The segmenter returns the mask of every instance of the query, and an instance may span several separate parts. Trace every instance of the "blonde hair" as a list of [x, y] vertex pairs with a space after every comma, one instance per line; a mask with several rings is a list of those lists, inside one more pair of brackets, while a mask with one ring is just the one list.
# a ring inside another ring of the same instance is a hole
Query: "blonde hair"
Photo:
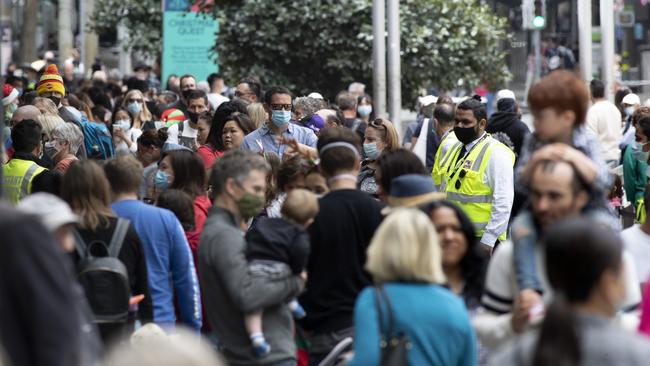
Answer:
[[128, 106], [128, 100], [134, 97], [139, 97], [142, 101], [142, 110], [137, 114], [132, 116], [133, 120], [133, 127], [141, 130], [143, 122], [149, 121], [153, 118], [151, 113], [148, 109], [143, 93], [139, 90], [133, 89], [126, 94], [122, 101], [121, 107], [122, 107], [128, 111], [127, 104]]
[[390, 120], [381, 118], [377, 118], [369, 123], [368, 128], [372, 128], [378, 131], [378, 132], [385, 144], [384, 151], [392, 151], [401, 148], [398, 133], [393, 124]]
[[57, 127], [62, 125], [66, 123], [62, 118], [57, 115], [49, 114], [42, 114], [37, 117], [37, 122], [41, 125], [42, 129], [42, 133], [43, 133], [49, 138], [51, 134]]
[[377, 282], [402, 281], [421, 281], [440, 284], [445, 283], [445, 276], [442, 269], [441, 251], [436, 232], [429, 218], [419, 210], [403, 208], [395, 211], [388, 216], [379, 227], [375, 234], [367, 251], [367, 259], [366, 268]]
[[261, 127], [266, 120], [267, 119], [267, 115], [266, 111], [261, 103], [252, 103], [247, 106], [247, 112], [256, 129], [257, 128]]
[[305, 189], [293, 189], [288, 193], [285, 201], [281, 208], [281, 212], [283, 216], [297, 224], [302, 225], [306, 224], [318, 214], [319, 210], [319, 205], [317, 197], [312, 192]]
[[58, 111], [57, 107], [54, 103], [54, 102], [47, 98], [40, 97], [36, 97], [32, 103], [32, 105], [39, 109], [42, 114], [46, 114], [58, 116]]

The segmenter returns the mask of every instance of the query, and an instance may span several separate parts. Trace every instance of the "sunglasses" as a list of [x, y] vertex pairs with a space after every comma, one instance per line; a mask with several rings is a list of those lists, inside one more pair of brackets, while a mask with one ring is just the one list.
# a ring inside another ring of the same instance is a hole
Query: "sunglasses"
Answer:
[[279, 111], [280, 110], [291, 111], [292, 109], [292, 104], [271, 104], [270, 106], [271, 110]]
[[142, 103], [143, 101], [143, 100], [138, 98], [138, 99], [131, 98], [126, 101], [129, 103]]

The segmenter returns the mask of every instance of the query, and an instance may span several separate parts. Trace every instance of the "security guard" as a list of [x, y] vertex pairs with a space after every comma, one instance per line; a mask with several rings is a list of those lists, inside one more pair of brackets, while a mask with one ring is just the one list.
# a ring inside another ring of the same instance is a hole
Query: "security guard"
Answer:
[[505, 238], [514, 196], [513, 171], [515, 156], [513, 151], [486, 133], [487, 117], [486, 107], [480, 100], [480, 96], [465, 100], [457, 106], [454, 129], [454, 134], [459, 141], [441, 158], [441, 166], [444, 174], [441, 190], [447, 193], [447, 199], [461, 207], [475, 225], [477, 235], [488, 250], [499, 240], [503, 242]]
[[38, 156], [42, 155], [43, 147], [41, 139], [42, 132], [42, 128], [40, 124], [33, 120], [28, 119], [19, 122], [12, 129], [11, 136], [15, 152], [12, 159], [7, 162], [3, 167], [3, 197], [11, 203], [16, 204], [23, 198], [32, 192], [35, 186], [39, 186], [44, 188], [38, 190], [50, 191], [50, 189], [45, 189], [51, 181], [51, 174], [43, 165]]

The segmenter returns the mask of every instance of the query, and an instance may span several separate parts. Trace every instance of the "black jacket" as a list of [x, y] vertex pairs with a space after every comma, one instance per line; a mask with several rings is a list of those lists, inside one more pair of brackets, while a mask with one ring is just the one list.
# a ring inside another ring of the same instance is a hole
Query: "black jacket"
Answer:
[[486, 131], [491, 134], [501, 132], [507, 135], [513, 143], [515, 152], [518, 158], [525, 138], [530, 132], [528, 126], [521, 121], [518, 114], [510, 112], [495, 112], [490, 118], [487, 125]]
[[255, 226], [246, 234], [247, 244], [247, 258], [249, 261], [254, 260], [270, 260], [285, 263], [289, 266], [294, 274], [300, 274], [305, 268], [307, 263], [309, 252], [309, 235], [304, 229], [283, 219], [277, 218], [262, 218], [256, 222]]

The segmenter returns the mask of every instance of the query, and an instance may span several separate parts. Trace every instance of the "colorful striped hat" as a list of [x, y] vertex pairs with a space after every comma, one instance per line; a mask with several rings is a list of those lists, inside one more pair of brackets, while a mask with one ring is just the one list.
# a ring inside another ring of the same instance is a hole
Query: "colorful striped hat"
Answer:
[[36, 92], [37, 96], [47, 92], [57, 92], [64, 96], [65, 96], [65, 89], [62, 77], [60, 76], [57, 68], [55, 64], [51, 64], [47, 66], [45, 71], [41, 77], [39, 82], [37, 86]]

